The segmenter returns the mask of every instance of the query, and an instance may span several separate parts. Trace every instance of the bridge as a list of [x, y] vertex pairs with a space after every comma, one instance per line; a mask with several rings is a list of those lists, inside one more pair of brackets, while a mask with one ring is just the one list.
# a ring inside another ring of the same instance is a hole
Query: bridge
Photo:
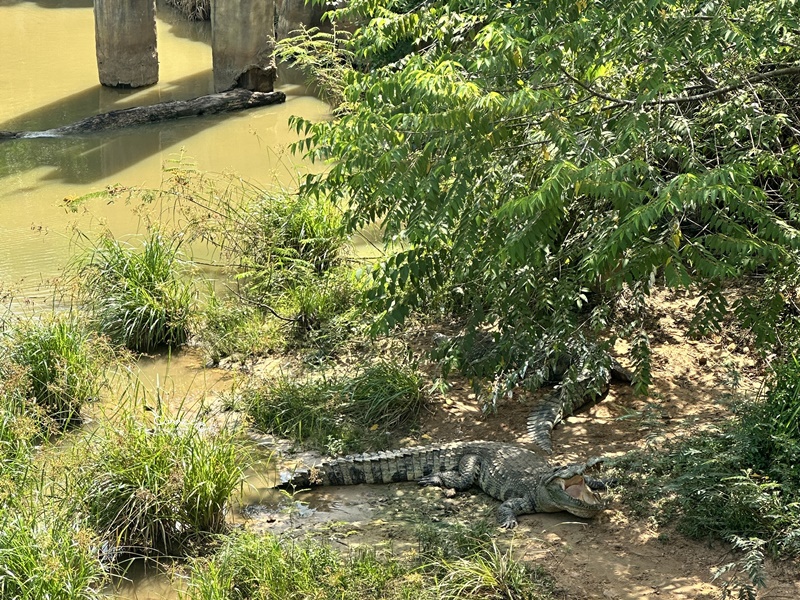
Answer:
[[[211, 7], [213, 75], [215, 91], [219, 92], [238, 87], [264, 92], [272, 91], [275, 78], [275, 66], [272, 52], [276, 35], [282, 37], [301, 25], [318, 26], [323, 8], [306, 4], [305, 0], [277, 0], [277, 32], [276, 27], [276, 0], [212, 0]], [[96, 49], [100, 82], [104, 86], [133, 88], [151, 85], [158, 81], [158, 61], [155, 0], [94, 0]]]

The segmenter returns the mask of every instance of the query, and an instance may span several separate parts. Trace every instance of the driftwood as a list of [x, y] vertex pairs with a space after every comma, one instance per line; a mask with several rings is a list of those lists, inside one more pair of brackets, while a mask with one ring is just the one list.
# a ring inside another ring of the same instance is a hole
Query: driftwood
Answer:
[[124, 128], [132, 126], [192, 116], [196, 116], [241, 110], [261, 106], [285, 102], [284, 92], [255, 92], [244, 89], [234, 89], [228, 91], [199, 97], [184, 101], [171, 101], [153, 105], [112, 111], [83, 119], [72, 124], [43, 131], [24, 131], [18, 132], [0, 131], [0, 139], [6, 139], [40, 137], [54, 137]]

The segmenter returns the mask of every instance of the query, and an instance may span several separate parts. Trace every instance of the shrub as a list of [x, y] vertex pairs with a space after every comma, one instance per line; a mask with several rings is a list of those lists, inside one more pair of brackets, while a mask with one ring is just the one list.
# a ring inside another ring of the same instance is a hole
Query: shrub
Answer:
[[800, 556], [800, 411], [800, 364], [793, 358], [774, 371], [764, 397], [740, 407], [736, 418], [720, 430], [692, 436], [655, 451], [631, 454], [618, 462], [620, 479], [626, 480], [624, 498], [635, 507], [656, 515], [663, 521], [677, 520], [679, 529], [694, 537], [712, 537], [731, 541], [742, 540], [761, 540], [766, 551], [779, 556]]
[[383, 434], [387, 431], [415, 420], [423, 403], [419, 374], [407, 367], [382, 362], [368, 367], [362, 372], [351, 377], [299, 382], [285, 378], [276, 379], [261, 387], [249, 390], [246, 394], [245, 405], [256, 426], [268, 431], [319, 447], [327, 447], [331, 452], [353, 451], [363, 448], [368, 441], [379, 442], [372, 433]]
[[56, 316], [48, 319], [21, 321], [11, 332], [8, 347], [8, 364], [0, 369], [0, 378], [11, 383], [9, 389], [14, 389], [14, 395], [22, 394], [57, 423], [63, 426], [79, 421], [81, 408], [87, 402], [97, 398], [105, 383], [105, 370], [114, 355], [104, 340], [88, 330], [80, 320], [71, 314]]
[[78, 259], [73, 268], [77, 272], [81, 297], [92, 315], [100, 331], [105, 334], [114, 342], [135, 351], [148, 352], [162, 346], [180, 346], [188, 337], [189, 317], [193, 299], [192, 285], [183, 278], [182, 241], [179, 236], [169, 236], [151, 228], [140, 250], [106, 235], [101, 237], [92, 251]]
[[98, 600], [104, 596], [99, 591], [107, 577], [99, 558], [97, 540], [70, 515], [51, 506], [42, 506], [37, 509], [32, 509], [18, 502], [0, 508], [0, 597], [9, 599]]
[[205, 535], [225, 530], [225, 511], [230, 496], [244, 481], [243, 453], [234, 441], [234, 434], [225, 430], [215, 433], [205, 430], [200, 424], [158, 417], [151, 426], [129, 417], [119, 428], [97, 437], [86, 467], [85, 484], [81, 492], [90, 522], [102, 536], [115, 546], [127, 551], [156, 552], [174, 552], [183, 550], [189, 543], [201, 541]]

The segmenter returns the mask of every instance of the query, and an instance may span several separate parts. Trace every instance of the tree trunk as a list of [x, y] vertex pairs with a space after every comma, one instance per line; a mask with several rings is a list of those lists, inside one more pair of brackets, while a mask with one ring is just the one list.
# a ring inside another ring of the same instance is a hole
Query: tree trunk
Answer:
[[284, 92], [254, 92], [243, 89], [236, 89], [183, 101], [171, 101], [148, 106], [117, 110], [83, 119], [72, 124], [43, 131], [29, 132], [0, 131], [0, 139], [7, 139], [29, 137], [59, 137], [72, 134], [78, 134], [117, 129], [148, 123], [152, 123], [191, 116], [198, 116], [246, 109], [255, 107], [285, 102]]

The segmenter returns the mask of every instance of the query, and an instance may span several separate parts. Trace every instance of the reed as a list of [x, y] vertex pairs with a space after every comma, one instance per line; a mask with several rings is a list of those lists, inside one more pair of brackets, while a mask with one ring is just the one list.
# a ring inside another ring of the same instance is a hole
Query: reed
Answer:
[[215, 432], [189, 419], [156, 417], [151, 424], [129, 416], [119, 425], [93, 437], [82, 477], [84, 483], [80, 492], [90, 524], [113, 546], [127, 553], [183, 553], [192, 545], [202, 542], [208, 534], [226, 531], [225, 517], [230, 495], [243, 484], [246, 457], [236, 440], [234, 432], [225, 429]]
[[164, 346], [174, 347], [182, 345], [188, 338], [190, 314], [194, 298], [192, 286], [184, 277], [186, 263], [181, 252], [182, 240], [178, 235], [167, 235], [152, 227], [139, 249], [107, 235], [101, 237], [93, 248], [73, 262], [72, 269], [77, 275], [80, 296], [99, 330], [114, 342], [135, 351], [148, 352]]
[[70, 313], [39, 319], [22, 320], [15, 322], [8, 336], [6, 348], [7, 363], [0, 367], [0, 378], [9, 389], [16, 389], [15, 394], [22, 394], [32, 409], [38, 408], [58, 425], [62, 427], [80, 422], [81, 408], [88, 402], [97, 398], [106, 383], [105, 371], [115, 356], [104, 339], [89, 330], [82, 320]]

